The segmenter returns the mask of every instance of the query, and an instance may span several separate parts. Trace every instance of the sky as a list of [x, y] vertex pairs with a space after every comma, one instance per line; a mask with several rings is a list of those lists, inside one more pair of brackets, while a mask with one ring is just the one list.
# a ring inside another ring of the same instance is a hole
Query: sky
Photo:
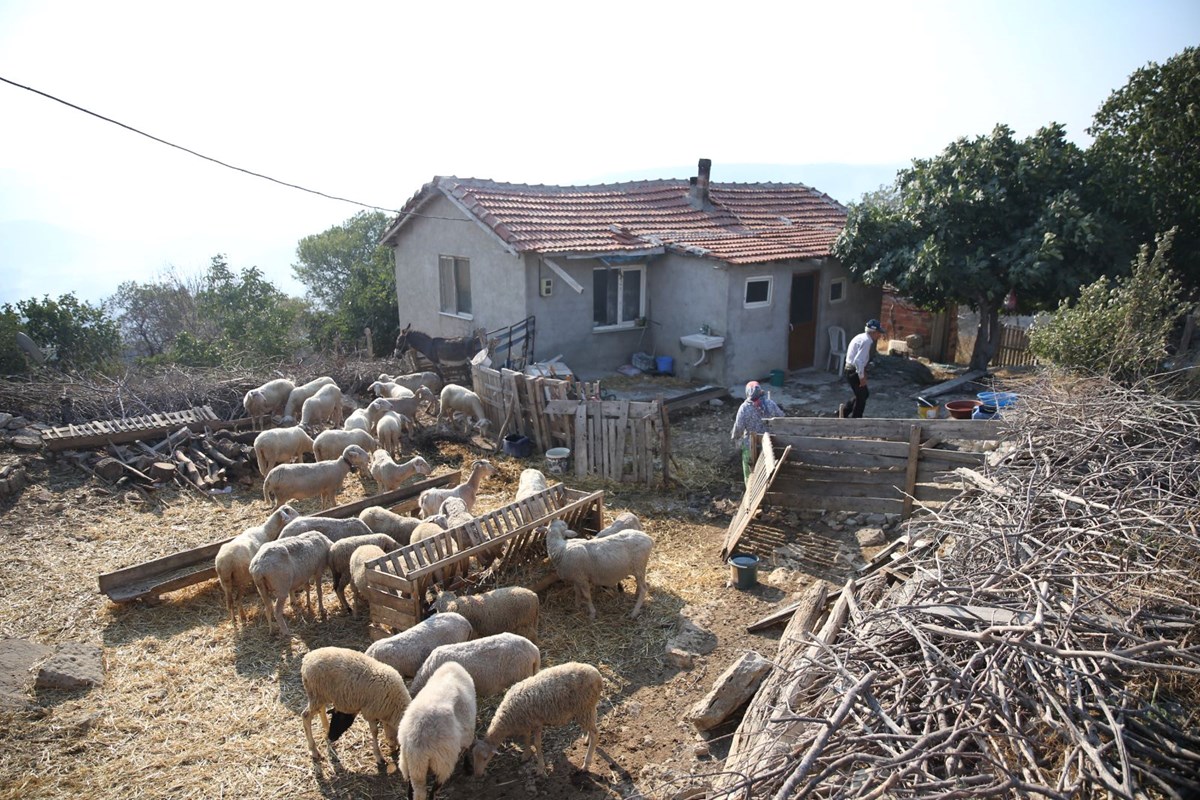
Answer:
[[983, 135], [1002, 122], [1023, 137], [1054, 121], [1083, 147], [1094, 111], [1139, 68], [1200, 43], [1200, 4], [1194, 0], [970, 0], [716, 3], [702, 2], [371, 2], [163, 2], [0, 0], [0, 76], [212, 159], [355, 203], [333, 200], [220, 166], [19, 87], [0, 81], [0, 303], [71, 292], [95, 304], [112, 295], [122, 281], [154, 281], [169, 269], [195, 276], [220, 253], [234, 269], [257, 267], [284, 292], [304, 295], [291, 270], [299, 240], [343, 223], [366, 205], [395, 210], [437, 174], [563, 186], [694, 175], [699, 158], [711, 158], [713, 182], [776, 181], [806, 183], [846, 203], [892, 180], [897, 169], [941, 152], [953, 139]]

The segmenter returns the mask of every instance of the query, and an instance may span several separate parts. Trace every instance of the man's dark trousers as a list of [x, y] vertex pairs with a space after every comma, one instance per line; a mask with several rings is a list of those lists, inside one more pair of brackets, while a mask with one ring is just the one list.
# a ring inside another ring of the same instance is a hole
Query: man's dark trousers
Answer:
[[862, 418], [869, 393], [869, 389], [861, 384], [858, 372], [854, 367], [847, 367], [844, 372], [847, 381], [853, 392], [853, 397], [842, 409], [844, 418]]

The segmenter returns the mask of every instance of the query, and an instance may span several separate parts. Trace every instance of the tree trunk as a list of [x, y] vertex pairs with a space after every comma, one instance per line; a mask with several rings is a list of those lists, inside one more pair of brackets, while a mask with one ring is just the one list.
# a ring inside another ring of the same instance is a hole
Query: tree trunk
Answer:
[[999, 346], [1001, 328], [999, 307], [987, 301], [981, 300], [976, 304], [979, 311], [979, 322], [974, 347], [969, 366], [973, 370], [985, 370], [995, 354]]

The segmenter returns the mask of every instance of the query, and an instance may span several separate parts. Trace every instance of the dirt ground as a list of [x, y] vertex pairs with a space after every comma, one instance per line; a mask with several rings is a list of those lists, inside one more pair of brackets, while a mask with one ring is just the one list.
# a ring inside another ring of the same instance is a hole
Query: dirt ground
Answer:
[[[216, 580], [164, 595], [161, 602], [116, 605], [97, 592], [98, 574], [225, 538], [261, 521], [267, 510], [256, 485], [226, 496], [160, 489], [149, 506], [132, 493], [114, 493], [60, 459], [35, 461], [30, 472], [36, 483], [0, 508], [0, 637], [30, 639], [52, 647], [74, 640], [102, 647], [107, 671], [103, 686], [75, 692], [36, 692], [28, 710], [0, 712], [0, 798], [64, 798], [97, 793], [117, 798], [252, 797], [390, 797], [404, 789], [393, 765], [382, 775], [373, 766], [367, 725], [358, 720], [337, 746], [338, 760], [310, 760], [299, 717], [305, 701], [297, 672], [303, 653], [326, 644], [362, 648], [370, 642], [365, 621], [343, 616], [326, 582], [327, 621], [299, 621], [289, 642], [268, 634], [258, 613], [244, 630], [229, 623]], [[782, 625], [751, 635], [745, 627], [798, 596], [814, 576], [761, 564], [758, 587], [745, 591], [730, 586], [730, 570], [718, 557], [726, 526], [741, 497], [740, 460], [728, 437], [737, 401], [688, 410], [671, 422], [679, 486], [663, 491], [566, 481], [572, 488], [605, 490], [606, 518], [630, 509], [657, 542], [650, 562], [648, 603], [637, 621], [627, 619], [631, 595], [598, 592], [596, 621], [575, 609], [571, 590], [559, 583], [543, 593], [541, 640], [544, 666], [577, 659], [598, 665], [605, 679], [597, 755], [588, 773], [579, 772], [586, 746], [577, 725], [549, 729], [544, 736], [549, 775], [538, 776], [513, 744], [496, 756], [483, 779], [458, 774], [442, 791], [443, 798], [670, 797], [691, 780], [720, 770], [734, 724], [703, 740], [681, 717], [729, 665], [748, 649], [772, 657]], [[830, 415], [848, 392], [833, 375], [800, 373], [773, 394], [791, 415]], [[867, 416], [915, 416], [914, 391], [920, 376], [899, 363], [875, 373]], [[494, 455], [502, 474], [484, 485], [477, 514], [510, 501], [522, 467], [543, 465]], [[711, 635], [697, 637], [704, 651], [690, 668], [674, 667], [664, 652], [687, 618]], [[456, 444], [423, 454], [439, 469], [466, 466], [478, 453]], [[799, 522], [798, 535], [853, 539], [855, 529], [816, 518]], [[371, 479], [350, 476], [339, 503], [375, 493]], [[486, 729], [496, 698], [481, 704], [478, 729]], [[297, 504], [302, 511], [316, 511], [316, 500]]]

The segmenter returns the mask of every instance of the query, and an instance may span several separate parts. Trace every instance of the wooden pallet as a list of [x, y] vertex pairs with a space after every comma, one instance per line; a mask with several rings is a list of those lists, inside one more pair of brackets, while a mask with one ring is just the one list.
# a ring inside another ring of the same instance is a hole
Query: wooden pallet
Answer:
[[539, 529], [554, 519], [563, 519], [574, 531], [596, 533], [603, 524], [603, 491], [587, 493], [556, 484], [537, 494], [510, 504], [416, 544], [402, 547], [367, 564], [367, 593], [373, 621], [400, 631], [415, 625], [425, 617], [426, 592], [436, 583], [447, 585], [456, 579], [471, 576], [471, 558], [492, 555], [501, 550], [499, 570], [544, 553], [544, 541]]
[[236, 427], [242, 420], [229, 423], [221, 420], [209, 405], [180, 411], [158, 413], [126, 419], [87, 422], [82, 424], [61, 426], [42, 432], [43, 444], [51, 451], [74, 449], [84, 449], [112, 443], [120, 443], [165, 436], [185, 426], [192, 430], [220, 427]]

